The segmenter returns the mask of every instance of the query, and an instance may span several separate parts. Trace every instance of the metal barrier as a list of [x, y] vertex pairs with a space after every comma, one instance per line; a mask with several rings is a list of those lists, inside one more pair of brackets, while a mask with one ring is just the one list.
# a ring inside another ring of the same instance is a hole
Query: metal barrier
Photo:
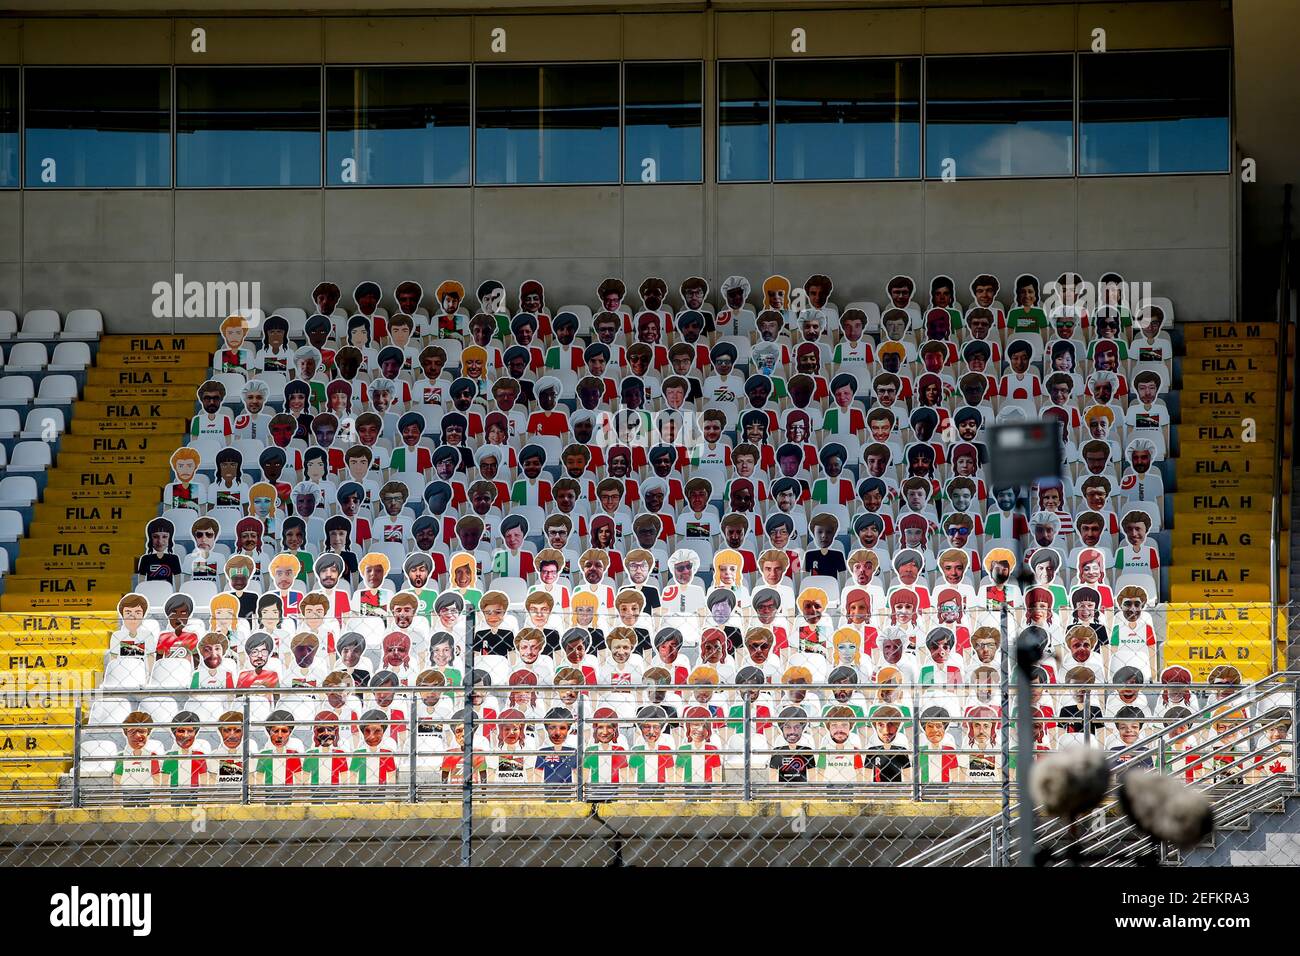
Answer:
[[[380, 677], [387, 658], [370, 662], [369, 686], [174, 687], [140, 661], [137, 686], [80, 686], [76, 681], [44, 683], [38, 708], [9, 687], [0, 752], [0, 862], [135, 863], [129, 847], [153, 846], [150, 862], [419, 862], [440, 864], [621, 862], [699, 864], [900, 863], [948, 844], [944, 860], [967, 860], [974, 839], [985, 862], [1011, 862], [997, 809], [1016, 780], [1015, 711], [999, 686], [1000, 652], [990, 663], [964, 644], [946, 669], [926, 648], [924, 627], [902, 668], [889, 664], [900, 636], [882, 619], [877, 638], [848, 677], [827, 664], [810, 680], [802, 646], [783, 647], [757, 683], [737, 679], [751, 658], [744, 647], [728, 647], [716, 667], [697, 642], [684, 650], [680, 668], [631, 683], [594, 682], [607, 668], [572, 648], [547, 656], [566, 679], [518, 681], [514, 663], [463, 646], [436, 684], [414, 660], [400, 678]], [[1193, 778], [1222, 773], [1211, 717], [1244, 696], [1258, 709], [1271, 695], [1295, 725], [1295, 685], [1288, 674], [1253, 686], [1219, 675], [1199, 683], [1042, 683], [1035, 686], [1037, 748], [1048, 751], [1074, 742], [1104, 748], [1117, 762], [1195, 732], [1206, 754]], [[1295, 734], [1252, 724], [1248, 752], [1291, 747], [1284, 776], [1293, 780]], [[1279, 774], [1251, 765], [1249, 790]], [[1052, 659], [1055, 680], [1065, 682], [1068, 662]], [[657, 662], [658, 649], [645, 651], [645, 669]], [[284, 653], [280, 680], [292, 681]]]
[[[1300, 804], [1288, 800], [1299, 794], [1295, 769], [1300, 763], [1295, 728], [1300, 717], [1300, 672], [1284, 672], [1226, 694], [1220, 691], [1154, 733], [1148, 734], [1108, 756], [1116, 776], [1102, 805], [1081, 821], [1036, 820], [1033, 827], [1039, 865], [1137, 865], [1181, 860], [1179, 852], [1142, 834], [1118, 809], [1115, 802], [1123, 770], [1138, 767], [1180, 777], [1190, 786], [1208, 793], [1219, 831], [1237, 827], [1248, 814], [1266, 809], [1284, 815], [1293, 833]], [[1011, 807], [1012, 824], [993, 816], [914, 856], [904, 866], [1001, 866], [1018, 864], [1020, 851], [1012, 836], [1025, 809], [1019, 802]], [[1289, 857], [1259, 862], [1295, 864], [1299, 859]]]

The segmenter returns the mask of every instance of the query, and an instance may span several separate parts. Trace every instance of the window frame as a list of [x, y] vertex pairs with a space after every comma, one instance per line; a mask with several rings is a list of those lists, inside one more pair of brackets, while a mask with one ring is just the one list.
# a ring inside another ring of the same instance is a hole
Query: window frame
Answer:
[[[714, 131], [715, 135], [715, 158], [714, 181], [717, 186], [763, 183], [773, 183], [775, 159], [775, 59], [771, 57], [741, 57], [716, 60], [714, 93], [715, 115]], [[721, 74], [724, 64], [765, 62], [768, 67], [768, 105], [767, 109], [768, 145], [767, 177], [758, 179], [723, 179], [721, 173], [722, 149], [722, 79]]]
[[[700, 185], [706, 183], [707, 139], [707, 86], [704, 60], [653, 60], [638, 59], [620, 61], [620, 124], [619, 128], [620, 150], [620, 186], [667, 186]], [[626, 71], [629, 66], [645, 66], [650, 65], [696, 65], [699, 70], [700, 94], [699, 106], [700, 112], [700, 125], [699, 175], [697, 179], [648, 183], [626, 179], [626, 137], [627, 133], [626, 114], [627, 107], [626, 98]]]
[[1105, 55], [1116, 54], [1221, 52], [1226, 54], [1227, 76], [1226, 96], [1227, 102], [1227, 137], [1225, 165], [1221, 170], [1180, 171], [1098, 172], [1086, 173], [1082, 171], [1082, 61], [1084, 56], [1097, 55], [1086, 51], [1076, 51], [1075, 83], [1076, 177], [1091, 179], [1150, 177], [1203, 176], [1233, 175], [1236, 138], [1235, 117], [1235, 62], [1234, 49], [1230, 46], [1217, 45], [1202, 47], [1139, 48], [1108, 51]]
[[[211, 190], [324, 189], [326, 154], [325, 125], [326, 120], [325, 101], [325, 69], [327, 64], [301, 64], [291, 63], [269, 64], [186, 64], [173, 65], [172, 72], [173, 103], [172, 108], [172, 157], [173, 165], [172, 188], [178, 190]], [[177, 97], [179, 71], [191, 69], [215, 70], [300, 69], [305, 71], [313, 68], [317, 70], [318, 108], [318, 158], [317, 169], [318, 179], [315, 185], [290, 184], [194, 185], [181, 185], [178, 180], [179, 168], [179, 108]]]
[[[925, 135], [926, 116], [925, 105], [926, 88], [924, 62], [926, 58], [923, 54], [903, 55], [840, 56], [834, 57], [781, 57], [772, 59], [771, 94], [771, 157], [770, 162], [771, 182], [775, 185], [821, 183], [832, 184], [912, 182], [924, 181], [926, 140]], [[903, 62], [916, 62], [918, 71], [917, 101], [918, 111], [917, 121], [918, 131], [918, 161], [917, 174], [912, 176], [847, 178], [785, 179], [777, 178], [776, 157], [778, 125], [776, 119], [778, 92], [776, 88], [776, 63], [781, 62], [833, 62], [837, 61], [861, 62], [874, 61]]]
[[[344, 190], [371, 189], [442, 189], [471, 188], [475, 186], [475, 103], [474, 63], [467, 61], [453, 62], [415, 63], [371, 62], [345, 63], [324, 63], [322, 77], [322, 188]], [[329, 159], [328, 96], [328, 70], [335, 69], [412, 69], [443, 68], [463, 68], [469, 72], [469, 97], [466, 105], [469, 111], [468, 139], [468, 178], [464, 183], [399, 184], [365, 183], [343, 184], [329, 181], [327, 176]]]
[[1067, 173], [1018, 174], [989, 176], [963, 175], [959, 171], [956, 179], [966, 181], [1003, 181], [1071, 179], [1079, 178], [1079, 51], [1019, 51], [1007, 53], [979, 54], [937, 54], [924, 56], [922, 84], [923, 143], [921, 161], [923, 181], [944, 182], [942, 175], [934, 176], [927, 175], [929, 111], [928, 63], [932, 60], [968, 60], [1029, 57], [1051, 57], [1070, 58], [1071, 96], [1071, 124], [1069, 152], [1072, 169]]
[[[176, 89], [174, 64], [34, 64], [17, 66], [19, 73], [19, 151], [18, 185], [14, 188], [36, 192], [67, 190], [121, 190], [144, 191], [172, 190], [176, 188]], [[27, 97], [26, 93], [29, 71], [66, 70], [70, 69], [160, 70], [167, 72], [169, 102], [167, 127], [168, 153], [166, 168], [170, 177], [169, 183], [161, 185], [116, 185], [108, 186], [42, 185], [28, 186], [26, 168], [28, 140], [28, 128], [26, 120]]]
[[[560, 188], [602, 186], [622, 188], [624, 155], [623, 148], [624, 75], [621, 60], [598, 59], [578, 61], [545, 61], [493, 62], [475, 61], [472, 65], [471, 112], [471, 156], [472, 164], [469, 188]], [[480, 68], [559, 67], [565, 66], [614, 66], [617, 83], [617, 103], [618, 125], [615, 131], [617, 143], [617, 166], [610, 180], [554, 182], [479, 182], [477, 165], [479, 153], [477, 141], [479, 133], [478, 116], [479, 99], [478, 94], [479, 74]]]

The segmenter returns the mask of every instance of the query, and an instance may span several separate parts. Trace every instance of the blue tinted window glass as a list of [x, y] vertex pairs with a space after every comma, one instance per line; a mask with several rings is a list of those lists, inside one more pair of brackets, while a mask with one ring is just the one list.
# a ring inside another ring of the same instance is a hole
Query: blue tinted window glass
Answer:
[[1055, 54], [1022, 56], [933, 58], [926, 61], [926, 177], [938, 178], [944, 174], [946, 159], [956, 177], [1067, 176], [1073, 172], [1073, 56]]
[[776, 180], [843, 180], [917, 178], [920, 172], [920, 60], [873, 59], [869, 60], [777, 61], [775, 70]]
[[327, 185], [412, 185], [465, 184], [469, 182], [470, 71], [468, 66], [422, 67], [331, 67], [327, 69]]
[[631, 183], [648, 182], [699, 182], [701, 178], [702, 119], [701, 64], [693, 63], [630, 63], [625, 65], [624, 84], [624, 181]]
[[766, 60], [719, 63], [719, 112], [718, 181], [765, 181], [770, 179], [770, 63]]
[[319, 186], [321, 157], [320, 70], [314, 67], [249, 68], [178, 68], [176, 73], [177, 95], [177, 180], [180, 187]]
[[619, 80], [617, 64], [486, 66], [477, 68], [476, 137], [476, 182], [483, 184], [543, 184], [610, 183], [619, 181]]
[[18, 90], [19, 74], [17, 68], [0, 69], [0, 188], [16, 188], [18, 183], [19, 143]]
[[26, 92], [24, 125], [26, 138], [25, 183], [29, 188], [56, 187], [88, 188], [163, 187], [170, 186], [170, 81], [168, 68], [59, 68], [29, 68], [24, 71]]
[[1229, 53], [1224, 50], [1117, 52], [1081, 55], [1079, 101], [1080, 172], [1084, 174], [1220, 172], [1229, 169], [1230, 141], [1229, 118], [1230, 76]]

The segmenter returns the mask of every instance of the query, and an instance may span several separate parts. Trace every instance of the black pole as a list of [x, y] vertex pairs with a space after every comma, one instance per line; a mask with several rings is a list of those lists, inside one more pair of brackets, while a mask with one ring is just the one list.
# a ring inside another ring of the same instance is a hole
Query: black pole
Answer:
[[474, 731], [473, 688], [473, 675], [476, 611], [473, 605], [467, 602], [465, 633], [466, 652], [464, 665], [463, 686], [465, 691], [464, 708], [464, 726], [462, 780], [461, 848], [460, 865], [469, 868], [472, 864], [473, 820], [473, 735]]

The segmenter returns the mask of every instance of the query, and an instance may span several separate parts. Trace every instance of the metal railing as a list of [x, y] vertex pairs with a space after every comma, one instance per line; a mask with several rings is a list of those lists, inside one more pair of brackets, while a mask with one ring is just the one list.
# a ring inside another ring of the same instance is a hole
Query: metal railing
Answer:
[[[1278, 673], [1215, 699], [1154, 734], [1147, 735], [1107, 757], [1118, 774], [1126, 764], [1183, 776], [1189, 786], [1207, 792], [1214, 808], [1217, 827], [1228, 825], [1245, 814], [1296, 794], [1299, 753], [1295, 729], [1300, 716], [1300, 671]], [[1067, 822], [1049, 818], [1034, 822], [1035, 843], [1045, 864], [1131, 865], [1170, 860], [1170, 849], [1141, 833], [1114, 805], [1120, 782], [1114, 780], [1102, 805], [1083, 819]], [[1011, 838], [1015, 829], [994, 815], [907, 860], [906, 866], [981, 865], [1011, 865], [1018, 861], [1020, 851]], [[1282, 757], [1277, 767], [1260, 766], [1269, 756]], [[1016, 803], [1011, 812], [1017, 821], [1024, 808]]]
[[[1277, 300], [1276, 304], [1277, 350], [1275, 446], [1272, 499], [1270, 513], [1270, 604], [1279, 605], [1289, 600], [1281, 585], [1282, 568], [1279, 558], [1281, 551], [1288, 544], [1283, 542], [1284, 470], [1287, 459], [1286, 451], [1288, 398], [1288, 374], [1292, 364], [1289, 360], [1289, 337], [1295, 322], [1291, 272], [1292, 212], [1292, 184], [1284, 184], [1284, 192]], [[1271, 627], [1274, 646], [1274, 669], [1278, 667], [1277, 654], [1280, 639], [1285, 641], [1290, 626], [1284, 628], [1279, 636], [1276, 616]]]

